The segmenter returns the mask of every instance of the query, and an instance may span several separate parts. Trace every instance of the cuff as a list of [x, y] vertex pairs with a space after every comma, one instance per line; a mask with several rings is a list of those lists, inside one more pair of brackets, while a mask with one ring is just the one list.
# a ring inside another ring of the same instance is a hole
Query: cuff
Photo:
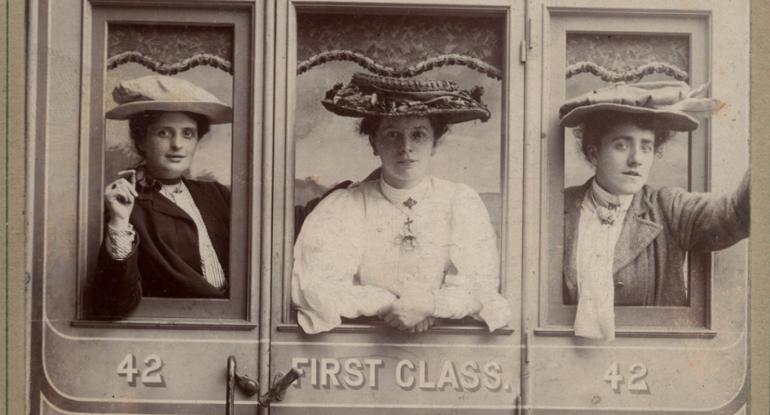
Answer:
[[496, 292], [494, 292], [483, 298], [482, 307], [477, 316], [486, 323], [490, 332], [507, 325], [512, 320], [511, 312], [511, 308], [509, 303], [503, 296]]
[[112, 258], [115, 260], [124, 260], [129, 257], [133, 249], [135, 238], [135, 232], [133, 226], [129, 223], [127, 227], [123, 229], [113, 227], [108, 224], [107, 231], [107, 250]]
[[435, 288], [432, 292], [434, 300], [434, 317], [453, 319], [460, 319], [470, 315], [474, 315], [482, 308], [482, 304], [476, 296], [471, 292], [463, 291], [460, 293]]

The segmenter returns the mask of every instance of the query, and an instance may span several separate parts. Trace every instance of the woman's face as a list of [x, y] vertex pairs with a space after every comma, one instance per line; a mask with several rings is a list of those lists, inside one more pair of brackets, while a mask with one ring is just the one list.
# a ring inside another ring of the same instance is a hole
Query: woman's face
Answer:
[[143, 141], [136, 144], [144, 157], [148, 171], [155, 178], [172, 180], [180, 178], [189, 168], [196, 150], [199, 140], [197, 128], [197, 124], [193, 118], [181, 112], [163, 112], [156, 121], [148, 125], [146, 135]]
[[434, 152], [434, 132], [428, 117], [384, 117], [375, 133], [374, 141], [375, 154], [381, 158], [383, 176], [388, 184], [397, 188], [409, 188], [419, 183], [427, 174], [430, 162]]
[[596, 179], [601, 187], [614, 195], [630, 195], [638, 192], [647, 181], [655, 156], [655, 133], [651, 130], [643, 129], [628, 123], [620, 123], [609, 130], [601, 139], [599, 148], [589, 146], [589, 161], [596, 167]]

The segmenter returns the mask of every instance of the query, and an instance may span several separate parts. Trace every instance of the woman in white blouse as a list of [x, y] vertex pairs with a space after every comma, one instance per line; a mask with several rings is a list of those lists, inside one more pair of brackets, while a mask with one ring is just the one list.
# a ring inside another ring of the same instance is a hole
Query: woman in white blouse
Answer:
[[359, 132], [369, 137], [374, 153], [382, 162], [379, 177], [333, 192], [318, 204], [305, 221], [295, 245], [292, 287], [292, 298], [298, 312], [298, 322], [307, 333], [317, 333], [331, 330], [340, 325], [343, 317], [378, 316], [394, 328], [416, 332], [427, 330], [440, 318], [458, 319], [470, 316], [485, 321], [491, 331], [506, 325], [510, 319], [510, 306], [499, 293], [499, 263], [495, 235], [485, 206], [477, 193], [468, 186], [429, 176], [428, 169], [439, 139], [447, 130], [447, 124], [476, 119], [487, 121], [490, 113], [480, 101], [481, 90], [461, 91], [450, 81], [415, 81], [356, 74], [349, 85], [336, 84], [323, 101], [325, 107], [336, 114], [363, 118]]

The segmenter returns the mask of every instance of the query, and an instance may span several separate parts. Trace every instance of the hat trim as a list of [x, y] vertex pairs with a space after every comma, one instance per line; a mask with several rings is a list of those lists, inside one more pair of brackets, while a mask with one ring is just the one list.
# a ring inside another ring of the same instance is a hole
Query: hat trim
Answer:
[[578, 107], [571, 110], [560, 120], [560, 126], [564, 127], [573, 128], [582, 124], [586, 116], [592, 113], [602, 111], [612, 111], [636, 114], [649, 114], [661, 118], [664, 122], [668, 129], [676, 131], [692, 131], [698, 128], [699, 122], [693, 117], [681, 111], [649, 108], [627, 105], [611, 103], [598, 103]]
[[445, 123], [452, 124], [459, 123], [478, 119], [485, 123], [489, 119], [491, 115], [489, 111], [481, 108], [470, 108], [462, 109], [458, 108], [436, 109], [420, 111], [396, 112], [389, 112], [369, 111], [344, 107], [327, 100], [322, 100], [322, 104], [326, 109], [335, 114], [342, 116], [363, 118], [368, 116], [387, 117], [442, 116]]
[[221, 103], [193, 101], [148, 101], [135, 101], [121, 104], [112, 109], [105, 114], [106, 118], [120, 120], [128, 119], [133, 115], [146, 111], [171, 111], [190, 112], [202, 115], [208, 118], [210, 123], [214, 124], [227, 123], [232, 122], [233, 115], [231, 107]]

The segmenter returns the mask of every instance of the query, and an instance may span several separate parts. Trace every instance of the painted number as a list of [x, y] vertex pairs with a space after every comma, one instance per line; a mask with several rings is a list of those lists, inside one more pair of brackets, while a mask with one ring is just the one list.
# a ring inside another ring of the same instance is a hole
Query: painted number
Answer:
[[141, 382], [145, 385], [163, 385], [163, 379], [160, 373], [163, 363], [159, 355], [151, 354], [146, 357], [144, 361], [146, 368], [142, 373]]
[[[649, 392], [649, 387], [645, 380], [648, 373], [646, 366], [640, 363], [634, 363], [629, 368], [628, 386], [627, 387], [629, 391], [637, 393], [644, 393]], [[614, 392], [619, 393], [625, 378], [620, 372], [619, 364], [613, 361], [605, 373], [603, 380], [607, 383], [609, 383], [611, 388]]]
[[643, 364], [639, 363], [634, 363], [630, 368], [630, 373], [628, 389], [634, 392], [649, 392], [649, 387], [644, 379], [647, 375], [647, 368]]
[[[163, 364], [162, 360], [157, 354], [149, 354], [144, 360], [145, 370], [141, 371], [140, 382], [144, 385], [153, 386], [165, 384], [160, 373]], [[120, 376], [125, 376], [128, 384], [132, 386], [135, 385], [136, 379], [140, 372], [136, 365], [136, 358], [132, 353], [128, 353], [117, 366], [116, 373]]]
[[619, 374], [619, 366], [617, 362], [613, 362], [608, 369], [603, 378], [605, 382], [610, 383], [611, 387], [614, 392], [619, 392], [620, 388], [620, 385], [623, 381], [623, 376]]
[[125, 357], [118, 365], [116, 371], [119, 376], [125, 376], [128, 384], [133, 386], [135, 382], [135, 378], [139, 371], [135, 366], [135, 359], [134, 355], [129, 353]]

